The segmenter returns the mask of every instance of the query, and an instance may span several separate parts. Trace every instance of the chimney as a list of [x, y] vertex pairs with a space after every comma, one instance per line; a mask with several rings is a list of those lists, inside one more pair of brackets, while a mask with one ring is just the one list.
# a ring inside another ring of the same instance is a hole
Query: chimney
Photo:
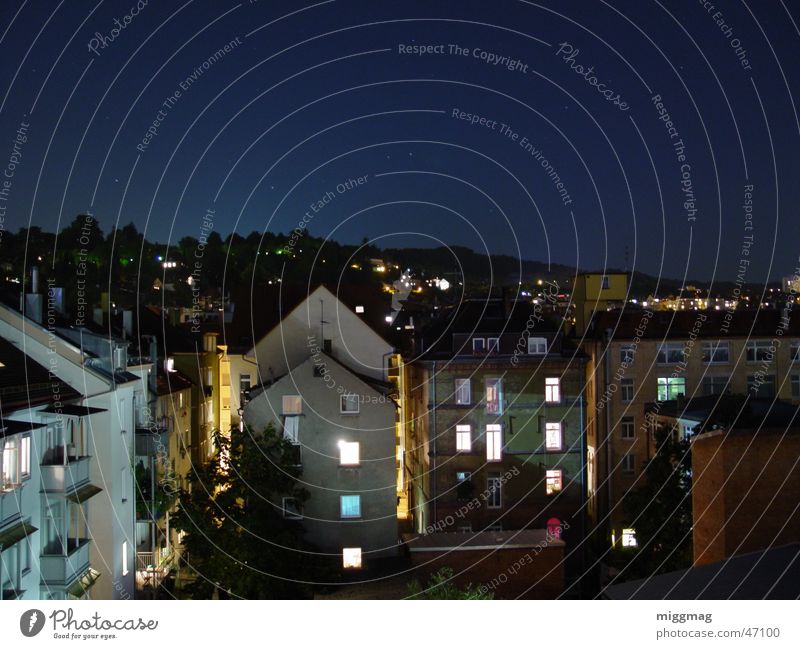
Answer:
[[38, 292], [38, 267], [34, 266], [31, 269], [31, 292], [24, 295], [23, 306], [23, 314], [30, 319], [42, 325], [43, 317], [43, 298]]
[[38, 286], [39, 272], [37, 266], [33, 266], [31, 270], [31, 293], [38, 294]]

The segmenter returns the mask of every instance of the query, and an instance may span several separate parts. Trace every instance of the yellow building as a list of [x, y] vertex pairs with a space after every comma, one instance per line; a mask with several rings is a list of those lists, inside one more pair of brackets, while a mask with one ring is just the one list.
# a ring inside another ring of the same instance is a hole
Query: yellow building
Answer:
[[628, 298], [629, 273], [585, 273], [577, 275], [572, 295], [572, 301], [575, 306], [576, 331], [579, 336], [584, 332], [593, 312], [600, 311], [623, 306]]

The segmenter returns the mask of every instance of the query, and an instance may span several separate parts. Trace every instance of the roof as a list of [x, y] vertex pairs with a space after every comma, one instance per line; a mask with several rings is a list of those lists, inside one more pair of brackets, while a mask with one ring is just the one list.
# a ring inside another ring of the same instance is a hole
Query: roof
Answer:
[[295, 285], [285, 282], [253, 288], [247, 286], [234, 290], [231, 299], [235, 306], [232, 322], [223, 327], [221, 344], [226, 344], [230, 353], [240, 353], [248, 351], [278, 325], [282, 320], [320, 287], [323, 286], [355, 313], [355, 306], [364, 306], [364, 313], [356, 314], [364, 322], [380, 337], [386, 339], [389, 334], [384, 317], [391, 312], [391, 296], [378, 290], [371, 285], [355, 285], [349, 284], [336, 286], [319, 285], [312, 288], [307, 285]]
[[[800, 313], [796, 310], [789, 312], [789, 327], [782, 323], [783, 312], [776, 309], [742, 309], [729, 312], [712, 310], [668, 311], [647, 311], [639, 309], [627, 308], [608, 311], [597, 312], [594, 316], [587, 336], [601, 338], [609, 329], [614, 340], [631, 340], [637, 335], [645, 339], [676, 339], [685, 340], [694, 328], [698, 328], [698, 337], [714, 339], [737, 337], [759, 337], [774, 338], [777, 330], [782, 329], [785, 336], [800, 336]], [[646, 326], [642, 327], [643, 319], [646, 313], [651, 313], [653, 317], [645, 318]], [[706, 320], [699, 320], [702, 315]]]
[[191, 388], [195, 385], [185, 374], [177, 370], [166, 373], [161, 366], [157, 372], [156, 383], [156, 393], [160, 396], [177, 392]]
[[549, 535], [545, 529], [526, 529], [528, 530], [486, 531], [476, 533], [466, 532], [439, 532], [423, 535], [404, 534], [403, 538], [408, 548], [412, 552], [490, 550], [541, 547], [564, 547], [565, 543]]
[[46, 413], [70, 416], [83, 417], [102, 412], [106, 412], [106, 410], [102, 408], [92, 407], [83, 405], [67, 404], [63, 404], [58, 407], [54, 405], [42, 410]]
[[768, 398], [754, 398], [746, 399], [744, 395], [726, 394], [724, 395], [707, 395], [681, 400], [672, 400], [646, 404], [646, 411], [656, 412], [658, 416], [684, 419], [699, 422], [703, 430], [717, 426], [726, 426], [735, 421], [734, 429], [767, 428], [771, 427], [787, 429], [795, 426], [795, 421], [800, 413], [800, 406], [784, 401]]
[[607, 587], [601, 594], [610, 599], [667, 600], [713, 600], [734, 599], [741, 600], [770, 599], [797, 599], [800, 595], [800, 544], [791, 544], [761, 551], [735, 556], [723, 561], [614, 585]]
[[47, 424], [28, 421], [21, 421], [11, 420], [0, 417], [0, 437], [4, 437], [14, 435], [31, 431], [45, 426]]
[[6, 418], [12, 411], [54, 402], [58, 400], [63, 402], [80, 398], [81, 394], [60, 379], [50, 374], [49, 370], [32, 359], [6, 339], [0, 337], [0, 414]]

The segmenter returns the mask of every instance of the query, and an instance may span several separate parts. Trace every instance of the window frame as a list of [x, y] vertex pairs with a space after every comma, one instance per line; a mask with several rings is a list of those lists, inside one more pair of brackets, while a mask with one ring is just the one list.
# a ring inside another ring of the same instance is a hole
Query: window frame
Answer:
[[559, 494], [563, 491], [563, 469], [546, 469], [545, 476], [546, 496], [555, 496]]
[[[548, 343], [546, 337], [537, 337], [529, 336], [527, 340], [527, 351], [528, 355], [546, 355], [548, 350]], [[543, 344], [543, 351], [537, 351]]]
[[[703, 395], [705, 396], [722, 395], [729, 391], [729, 385], [728, 376], [722, 375], [707, 375], [703, 377], [702, 386]], [[716, 383], [722, 383], [722, 391], [717, 392], [714, 387]]]
[[502, 475], [498, 472], [489, 472], [486, 477], [487, 509], [502, 509], [503, 505], [503, 484]]
[[[360, 570], [363, 566], [363, 553], [361, 547], [342, 547], [342, 565], [344, 570]], [[348, 562], [348, 551], [354, 557]], [[357, 565], [355, 565], [356, 561], [356, 555], [357, 557]]]
[[[283, 415], [283, 437], [288, 441], [294, 445], [299, 445], [299, 427], [300, 415]], [[290, 427], [289, 422], [293, 422]]]
[[620, 464], [622, 474], [628, 476], [635, 475], [635, 463], [636, 461], [634, 452], [628, 452], [623, 455], [622, 460]]
[[545, 377], [545, 403], [558, 404], [562, 402], [561, 395], [560, 377]]
[[499, 337], [487, 337], [486, 342], [486, 354], [499, 354], [500, 350], [500, 346], [499, 344], [500, 340]]
[[[485, 410], [487, 414], [498, 415], [498, 416], [503, 414], [503, 400], [504, 396], [503, 389], [503, 380], [499, 377], [486, 377], [484, 383], [484, 396]], [[490, 401], [489, 398], [490, 383], [497, 392], [497, 396]], [[496, 403], [496, 410], [494, 407], [490, 408], [490, 403]]]
[[620, 379], [620, 398], [622, 402], [629, 403], [634, 400], [635, 390], [634, 379], [631, 377], [625, 377]]
[[[454, 397], [456, 405], [471, 405], [472, 400], [471, 387], [471, 378], [455, 378], [454, 383]], [[466, 392], [466, 399], [461, 398], [464, 396], [463, 392]]]
[[600, 286], [601, 290], [609, 290], [610, 288], [610, 279], [608, 275], [602, 275], [601, 277]]
[[[662, 401], [677, 400], [678, 394], [670, 397], [670, 387], [673, 382], [678, 383], [683, 382], [683, 392], [681, 394], [685, 397], [687, 392], [686, 377], [674, 377], [670, 376], [668, 377], [657, 377], [657, 400]], [[665, 394], [666, 398], [662, 400], [661, 396], [662, 380], [667, 382], [664, 385], [666, 392]]]
[[636, 436], [635, 433], [635, 418], [632, 416], [625, 416], [620, 419], [620, 435], [622, 440], [634, 440]]
[[[564, 447], [564, 431], [563, 422], [545, 422], [545, 451], [562, 451]], [[557, 435], [557, 445], [551, 444], [551, 435], [554, 431]]]
[[[356, 415], [360, 414], [360, 399], [358, 394], [353, 393], [349, 393], [340, 395], [340, 414], [347, 415]], [[345, 405], [348, 401], [348, 399], [351, 404], [353, 399], [355, 399], [356, 410], [349, 410], [345, 409]]]
[[791, 339], [789, 347], [789, 363], [792, 364], [796, 363], [800, 363], [800, 339]]
[[[470, 340], [472, 340], [472, 354], [485, 354], [487, 349], [485, 337], [474, 337]], [[476, 343], [480, 343], [481, 349], [476, 349]]]
[[635, 355], [635, 346], [631, 343], [621, 343], [619, 349], [619, 363], [624, 364], [630, 365], [634, 361]]
[[[703, 363], [707, 365], [721, 365], [730, 363], [730, 341], [717, 340], [719, 341], [703, 341], [701, 349]], [[724, 349], [725, 360], [717, 360], [716, 358], [719, 352]]]
[[[760, 357], [759, 350], [769, 353], [772, 345], [770, 340], [748, 340], [746, 344], [745, 357], [747, 363], [757, 363], [770, 360], [766, 357], [762, 358]], [[752, 359], [751, 356], [751, 351], [752, 353]]]
[[[463, 452], [467, 453], [472, 451], [472, 428], [471, 424], [456, 424], [456, 452]], [[463, 443], [466, 438], [466, 444]]]
[[[302, 415], [302, 395], [282, 395], [282, 410], [281, 414], [285, 416], [290, 415], [288, 416]], [[296, 411], [294, 411], [294, 408], [287, 408], [287, 404], [292, 404], [293, 402], [288, 400], [293, 400], [296, 399], [298, 405]]]
[[790, 381], [791, 399], [800, 399], [800, 374], [791, 374], [790, 377]]
[[[486, 459], [487, 462], [495, 462], [502, 461], [503, 445], [503, 425], [495, 423], [486, 425], [485, 433]], [[490, 439], [492, 440], [490, 444]]]
[[[304, 519], [302, 505], [296, 497], [287, 496], [282, 498], [282, 514], [284, 519], [291, 520], [300, 520]], [[294, 511], [287, 507], [287, 501], [294, 501], [296, 504]]]
[[[340, 497], [340, 519], [347, 520], [353, 520], [362, 518], [361, 499], [360, 494], [342, 494]], [[353, 515], [345, 515], [345, 499], [347, 498], [357, 499], [355, 501], [358, 505], [358, 513]]]
[[[356, 467], [360, 466], [360, 442], [356, 441], [340, 441], [338, 445], [339, 449], [339, 467]], [[346, 451], [348, 448], [352, 451], [353, 446], [355, 449], [355, 453], [356, 461], [345, 461]]]
[[[656, 359], [657, 365], [674, 365], [685, 361], [685, 343], [669, 342], [662, 342], [657, 349]], [[671, 359], [671, 354], [677, 352], [680, 356], [678, 360]]]

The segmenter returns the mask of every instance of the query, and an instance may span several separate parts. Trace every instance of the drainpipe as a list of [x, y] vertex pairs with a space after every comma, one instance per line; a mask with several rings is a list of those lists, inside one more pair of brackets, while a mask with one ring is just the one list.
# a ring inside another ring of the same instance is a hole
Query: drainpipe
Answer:
[[[433, 500], [433, 511], [434, 515], [433, 519], [436, 523], [438, 520], [437, 516], [438, 512], [436, 493], [436, 481], [437, 477], [436, 468], [436, 436], [437, 432], [436, 417], [436, 361], [432, 361], [432, 375], [431, 379], [432, 395], [432, 410], [433, 436], [431, 441], [432, 447], [432, 459], [431, 482], [431, 493]], [[429, 438], [430, 436], [430, 428], [429, 430]]]
[[[606, 490], [606, 506], [608, 515], [610, 520], [611, 505], [613, 492], [612, 488], [611, 469], [611, 446], [610, 442], [611, 420], [610, 409], [607, 402], [604, 408], [605, 414], [605, 433], [604, 438], [606, 473], [605, 478]], [[610, 334], [607, 330], [603, 339], [603, 358], [605, 389], [606, 391], [610, 384], [609, 377], [610, 369], [608, 360], [609, 352], [609, 347], [608, 342]], [[605, 526], [609, 525], [610, 521], [608, 519]]]

